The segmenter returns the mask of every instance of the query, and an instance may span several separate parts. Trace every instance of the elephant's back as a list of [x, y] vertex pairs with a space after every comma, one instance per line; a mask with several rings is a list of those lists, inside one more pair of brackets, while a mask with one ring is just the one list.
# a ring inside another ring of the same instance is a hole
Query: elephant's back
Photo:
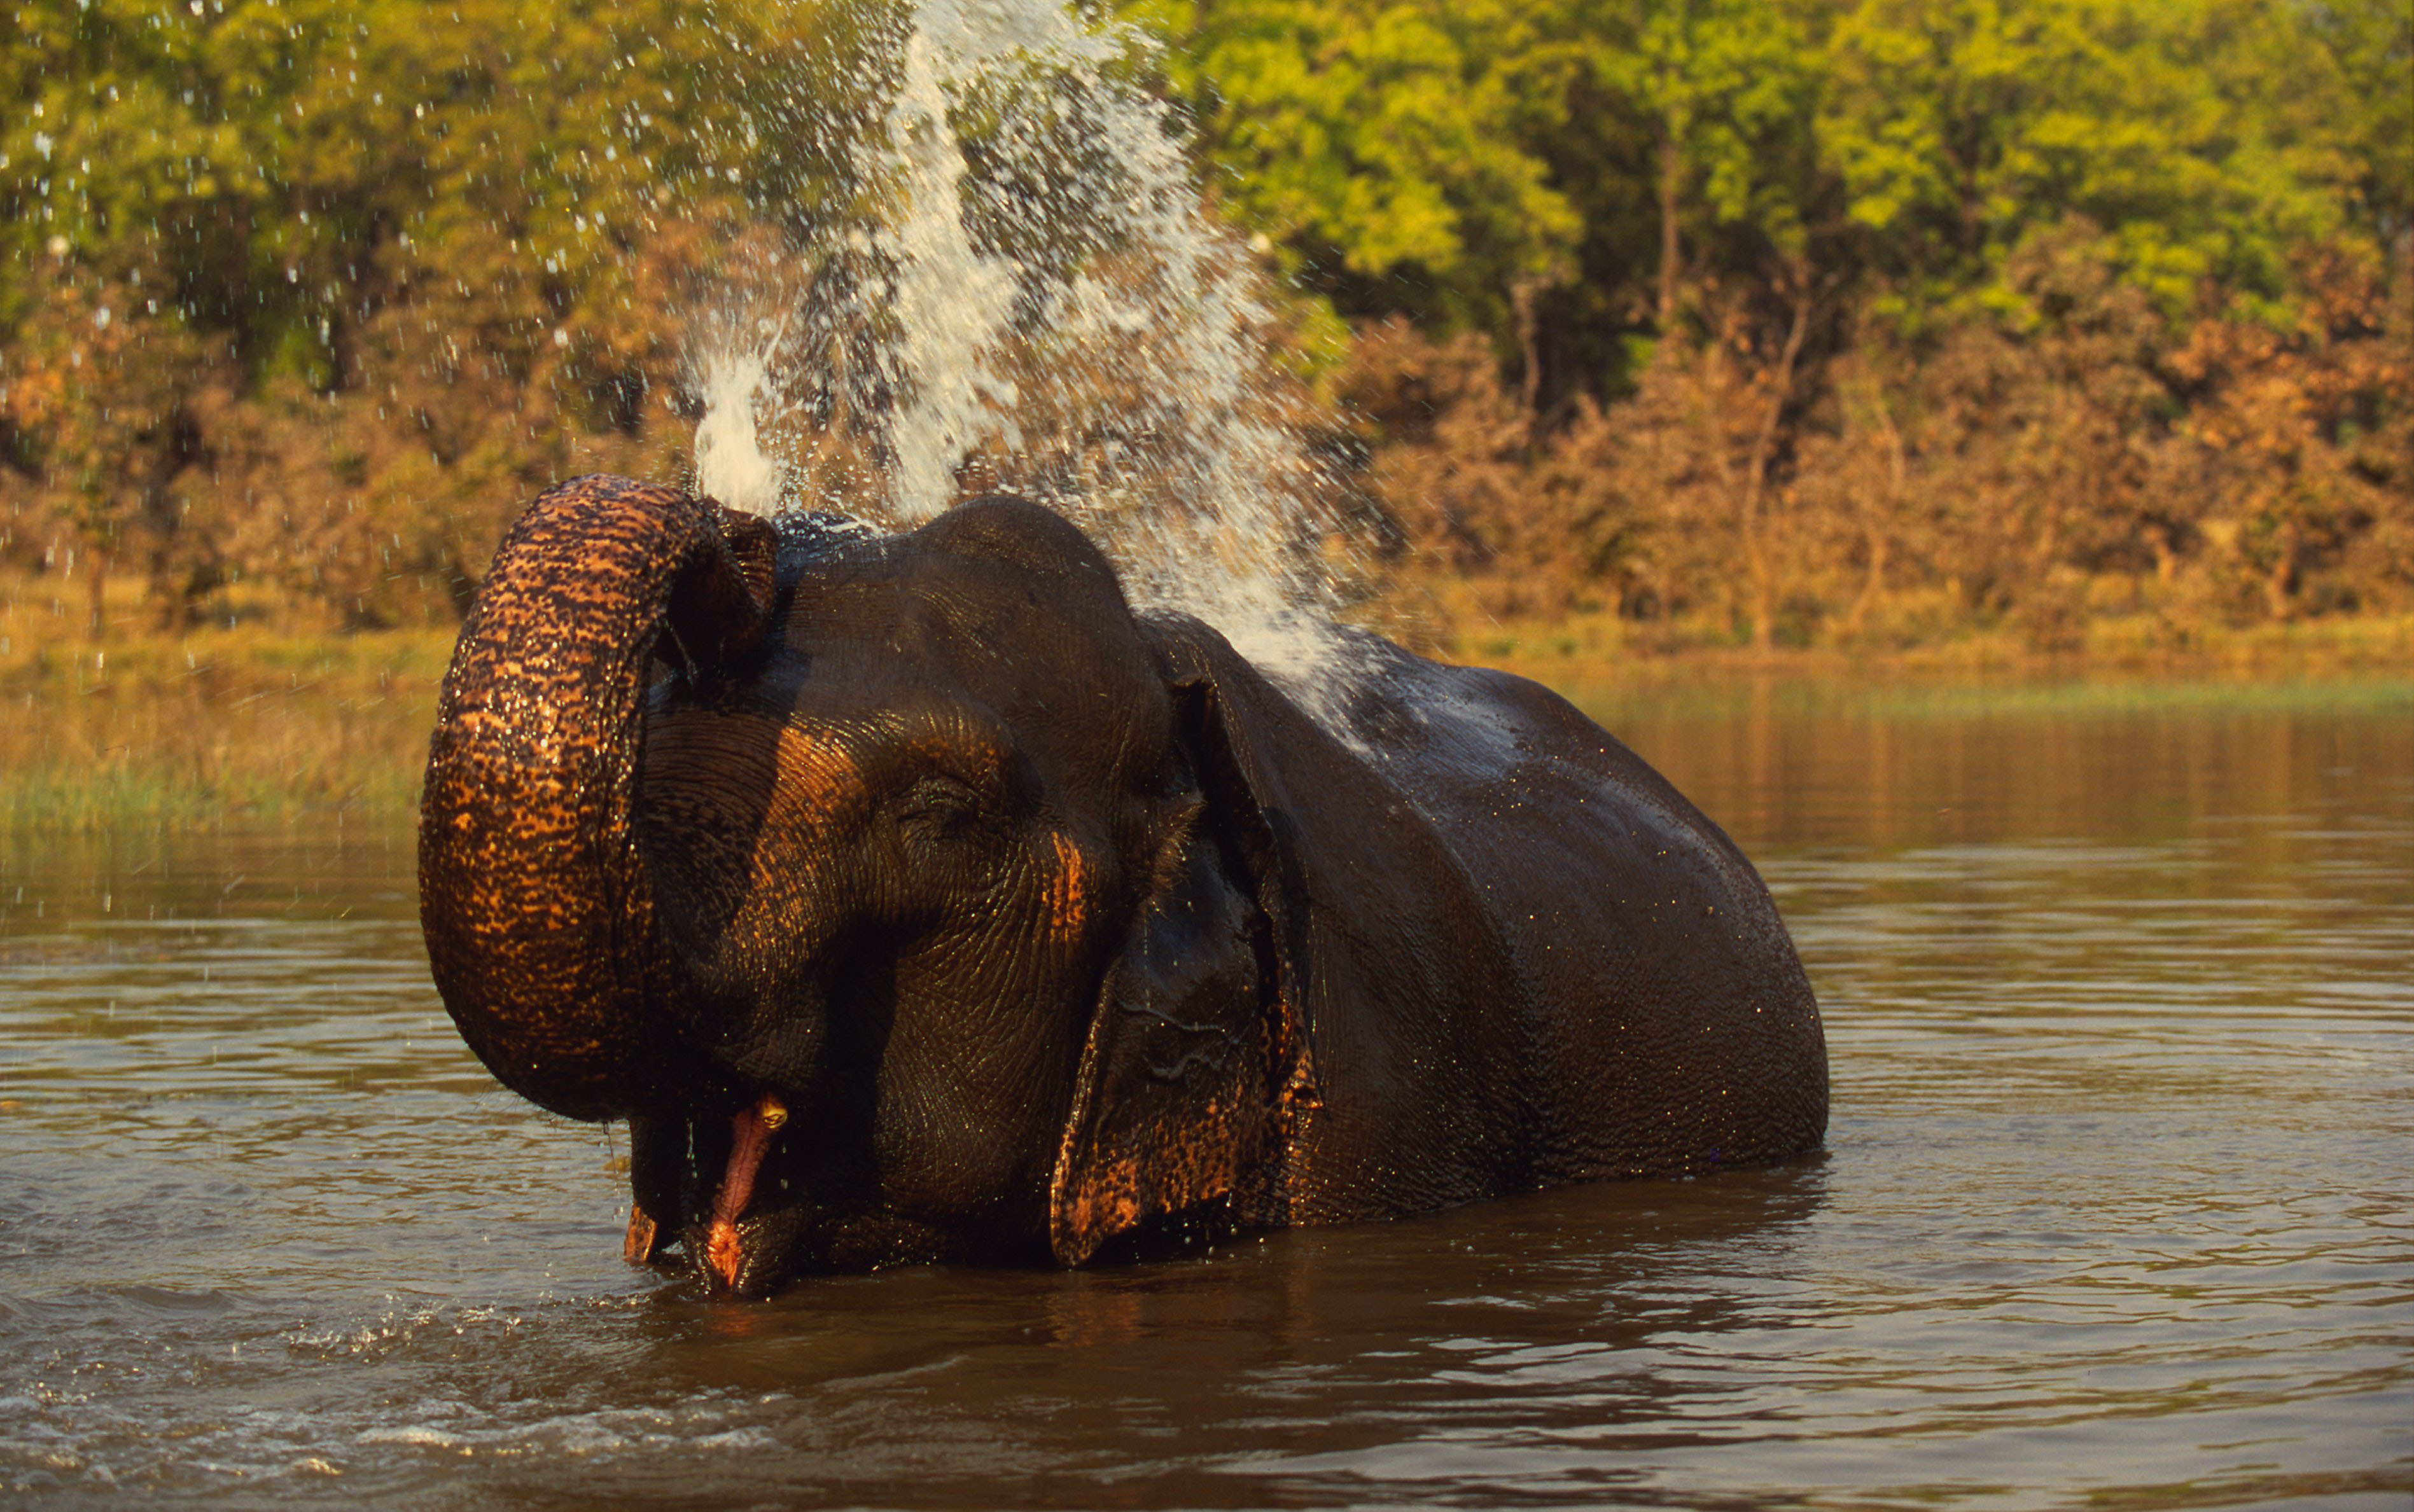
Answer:
[[1789, 936], [1758, 873], [1721, 830], [1634, 753], [1547, 689], [1503, 673], [1440, 665], [1387, 646], [1352, 713], [1362, 749], [1456, 858], [1512, 961], [1524, 1044], [1519, 1048], [1534, 1177], [1543, 1180], [1692, 1171], [1778, 1159], [1815, 1146], [1825, 1133], [1827, 1084], [1824, 1036], [1813, 995]]

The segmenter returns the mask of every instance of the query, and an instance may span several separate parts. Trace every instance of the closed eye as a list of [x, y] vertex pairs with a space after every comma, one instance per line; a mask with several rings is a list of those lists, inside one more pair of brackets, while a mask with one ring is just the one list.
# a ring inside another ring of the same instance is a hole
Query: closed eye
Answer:
[[959, 838], [989, 818], [978, 795], [966, 784], [951, 777], [934, 774], [918, 778], [898, 805], [899, 822], [926, 838], [944, 839]]

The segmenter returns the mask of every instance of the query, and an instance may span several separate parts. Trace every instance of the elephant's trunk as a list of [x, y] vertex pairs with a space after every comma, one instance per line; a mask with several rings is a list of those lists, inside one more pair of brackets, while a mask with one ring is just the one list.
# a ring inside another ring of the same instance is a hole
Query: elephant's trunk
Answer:
[[649, 655], [667, 628], [681, 658], [708, 664], [748, 653], [767, 627], [772, 550], [767, 526], [670, 489], [592, 476], [558, 486], [534, 501], [504, 538], [444, 678], [425, 781], [420, 830], [420, 910], [436, 983], [465, 1040], [502, 1083], [567, 1117], [593, 1119], [673, 1109], [702, 1079], [680, 1030], [675, 964], [659, 938], [647, 867], [637, 850], [633, 814]]

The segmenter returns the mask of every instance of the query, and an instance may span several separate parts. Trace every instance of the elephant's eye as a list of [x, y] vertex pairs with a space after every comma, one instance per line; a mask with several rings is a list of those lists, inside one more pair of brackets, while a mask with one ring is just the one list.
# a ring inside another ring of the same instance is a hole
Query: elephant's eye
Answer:
[[918, 778], [902, 799], [898, 809], [900, 823], [913, 833], [930, 839], [957, 839], [979, 825], [984, 818], [977, 795], [966, 785], [952, 778], [933, 775]]

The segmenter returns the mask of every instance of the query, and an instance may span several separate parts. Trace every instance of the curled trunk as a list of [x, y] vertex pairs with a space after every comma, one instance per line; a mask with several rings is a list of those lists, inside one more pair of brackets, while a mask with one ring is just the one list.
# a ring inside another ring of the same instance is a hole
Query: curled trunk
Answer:
[[637, 849], [633, 811], [649, 658], [666, 630], [681, 660], [712, 663], [748, 653], [763, 635], [769, 594], [771, 539], [763, 524], [670, 489], [593, 476], [558, 486], [534, 501], [504, 538], [446, 674], [425, 779], [420, 831], [420, 908], [436, 983], [466, 1042], [504, 1085], [557, 1113], [590, 1119], [672, 1109], [711, 1080], [699, 1073], [681, 1025], [674, 961], [659, 935], [647, 867]]

